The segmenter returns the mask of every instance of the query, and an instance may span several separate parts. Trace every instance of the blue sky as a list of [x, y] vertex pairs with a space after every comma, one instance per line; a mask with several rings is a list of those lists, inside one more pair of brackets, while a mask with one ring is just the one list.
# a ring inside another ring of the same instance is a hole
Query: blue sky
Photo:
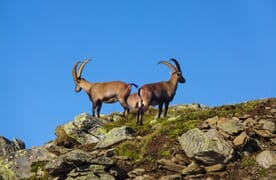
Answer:
[[[1, 121], [0, 134], [10, 139], [14, 137], [22, 139], [28, 147], [41, 145], [55, 138], [54, 130], [57, 126], [72, 120], [74, 116], [82, 112], [91, 113], [91, 104], [85, 92], [75, 93], [73, 79], [71, 73], [73, 65], [77, 60], [92, 59], [83, 70], [83, 77], [92, 82], [119, 80], [127, 82], [134, 82], [140, 85], [169, 79], [170, 71], [165, 65], [156, 65], [159, 60], [167, 60], [173, 57], [179, 60], [187, 83], [178, 85], [177, 93], [171, 104], [186, 104], [196, 102], [212, 106], [242, 102], [243, 101], [268, 97], [275, 97], [276, 91], [275, 79], [276, 75], [276, 2], [272, 0], [239, 0], [227, 1], [213, 0], [209, 1], [199, 0], [192, 1], [176, 0], [171, 1], [167, 0], [162, 1], [152, 0], [129, 1], [125, 0], [106, 1], [83, 0], [79, 1], [29, 0], [24, 1], [6, 0], [0, 0], [0, 51], [1, 67], [0, 76], [1, 80], [0, 107]], [[112, 105], [103, 105], [101, 113], [109, 113], [123, 110], [117, 103]]]

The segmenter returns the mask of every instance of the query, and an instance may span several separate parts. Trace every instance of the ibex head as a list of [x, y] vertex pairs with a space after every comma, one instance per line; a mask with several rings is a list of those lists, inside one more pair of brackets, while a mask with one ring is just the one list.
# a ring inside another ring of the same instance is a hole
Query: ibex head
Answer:
[[[85, 79], [81, 78], [82, 71], [84, 67], [84, 66], [91, 60], [87, 59], [81, 63], [80, 61], [76, 62], [73, 67], [72, 73], [74, 81], [76, 86], [75, 88], [75, 92], [80, 92], [82, 90], [81, 83], [81, 82]], [[77, 67], [80, 62], [81, 64], [79, 68], [77, 72]]]
[[186, 80], [185, 79], [182, 75], [182, 71], [181, 70], [180, 65], [177, 60], [172, 58], [172, 59], [169, 60], [172, 61], [175, 63], [176, 67], [170, 63], [166, 61], [161, 61], [157, 64], [163, 64], [168, 66], [172, 71], [172, 75], [175, 75], [173, 74], [177, 75], [178, 79], [178, 82], [181, 83], [185, 83]]

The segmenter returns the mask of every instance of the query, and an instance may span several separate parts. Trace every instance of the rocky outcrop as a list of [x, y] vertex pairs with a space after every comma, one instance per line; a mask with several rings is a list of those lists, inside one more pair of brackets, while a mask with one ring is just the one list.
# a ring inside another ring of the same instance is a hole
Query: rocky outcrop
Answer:
[[2, 136], [0, 136], [0, 157], [7, 157], [11, 154], [14, 153], [19, 150], [24, 149], [25, 149], [25, 143], [23, 141], [16, 138], [13, 139], [13, 141], [11, 141], [6, 138]]
[[217, 130], [213, 129], [208, 130], [210, 131], [204, 132], [202, 131], [197, 128], [195, 128], [182, 135], [179, 139], [179, 141], [183, 149], [188, 157], [192, 157], [206, 165], [212, 165], [220, 163], [226, 163], [230, 161], [233, 157], [234, 153], [234, 150], [230, 143], [224, 140], [223, 136], [220, 135]]
[[64, 130], [67, 136], [73, 139], [79, 143], [83, 145], [84, 144], [91, 144], [99, 142], [103, 135], [106, 131], [103, 127], [103, 122], [101, 119], [94, 117], [90, 116], [86, 113], [82, 113], [82, 114], [76, 116], [73, 121], [71, 121], [63, 125]]
[[[92, 117], [85, 113], [78, 115], [71, 121], [57, 127], [55, 131], [57, 138], [42, 146], [25, 149], [24, 142], [16, 138], [12, 141], [0, 135], [0, 179], [81, 179], [184, 179], [238, 179], [242, 177], [253, 177], [258, 180], [263, 178], [272, 179], [276, 177], [276, 131], [275, 127], [276, 119], [276, 99], [266, 99], [241, 104], [210, 108], [199, 104], [172, 106], [169, 112], [170, 118], [154, 119], [156, 109], [150, 109], [149, 115], [145, 114], [145, 126], [136, 126], [134, 118], [126, 120], [118, 114], [99, 118]], [[114, 117], [116, 121], [111, 121]]]
[[268, 168], [274, 165], [276, 165], [276, 152], [274, 151], [264, 150], [266, 151], [263, 151], [256, 156], [256, 160], [258, 164], [265, 168]]
[[104, 135], [103, 136], [98, 143], [97, 142], [96, 148], [106, 148], [123, 141], [129, 139], [133, 138], [133, 137], [135, 134], [135, 130], [129, 127], [123, 126], [124, 127], [114, 128]]

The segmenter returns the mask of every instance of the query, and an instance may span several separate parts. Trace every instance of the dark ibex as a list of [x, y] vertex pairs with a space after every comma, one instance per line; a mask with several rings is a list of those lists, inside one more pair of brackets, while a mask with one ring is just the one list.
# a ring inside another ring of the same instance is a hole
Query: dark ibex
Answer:
[[142, 105], [139, 109], [137, 115], [137, 124], [142, 126], [142, 122], [143, 116], [145, 112], [151, 104], [153, 106], [158, 105], [159, 110], [157, 118], [158, 117], [159, 119], [162, 112], [163, 103], [165, 106], [164, 117], [168, 116], [167, 115], [168, 108], [169, 104], [173, 99], [175, 95], [177, 88], [178, 83], [185, 83], [185, 80], [183, 76], [182, 77], [182, 72], [179, 64], [177, 60], [175, 59], [170, 59], [175, 63], [176, 67], [170, 63], [166, 61], [161, 61], [157, 64], [163, 64], [169, 67], [172, 71], [170, 79], [167, 81], [165, 81], [154, 83], [144, 85], [138, 90], [138, 94], [140, 97], [142, 101]]
[[[72, 72], [73, 78], [75, 82], [76, 87], [75, 88], [75, 92], [80, 92], [83, 88], [85, 92], [86, 92], [90, 99], [92, 103], [92, 115], [95, 116], [95, 111], [97, 111], [97, 117], [100, 117], [100, 112], [102, 105], [102, 103], [114, 103], [118, 101], [119, 101], [121, 105], [124, 109], [124, 111], [123, 115], [126, 116], [129, 110], [127, 102], [127, 99], [130, 93], [132, 85], [136, 87], [138, 87], [136, 84], [132, 83], [128, 84], [124, 82], [120, 81], [104, 82], [92, 83], [87, 81], [83, 78], [81, 76], [84, 67], [90, 60], [88, 59], [82, 62], [79, 61], [74, 64]], [[77, 73], [77, 66], [81, 63], [81, 64]]]

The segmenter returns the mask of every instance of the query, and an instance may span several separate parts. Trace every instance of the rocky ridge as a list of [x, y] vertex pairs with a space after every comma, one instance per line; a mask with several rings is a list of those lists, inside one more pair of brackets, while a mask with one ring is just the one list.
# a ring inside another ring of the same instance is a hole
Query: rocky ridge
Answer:
[[155, 119], [156, 109], [150, 109], [145, 117], [144, 126], [135, 126], [135, 115], [130, 115], [128, 119], [123, 118], [120, 114], [116, 113], [99, 118], [94, 118], [85, 113], [79, 114], [71, 121], [57, 127], [55, 133], [57, 138], [41, 146], [25, 149], [24, 141], [17, 139], [11, 141], [0, 135], [0, 179], [133, 179], [276, 179], [276, 98], [269, 99], [256, 100], [238, 104], [215, 107], [208, 107], [198, 104], [172, 106], [169, 110], [170, 118]]

